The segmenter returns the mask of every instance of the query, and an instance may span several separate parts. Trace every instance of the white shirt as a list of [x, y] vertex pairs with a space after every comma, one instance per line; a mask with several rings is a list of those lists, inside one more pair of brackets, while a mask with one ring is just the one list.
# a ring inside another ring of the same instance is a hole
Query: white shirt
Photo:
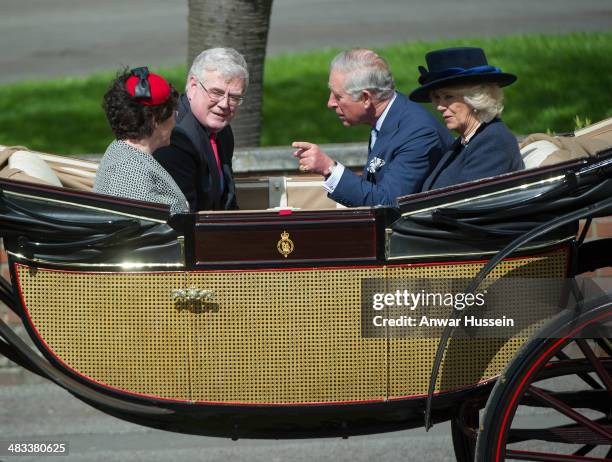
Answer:
[[482, 122], [480, 122], [471, 132], [464, 137], [462, 136], [460, 141], [463, 146], [467, 146], [467, 145], [471, 139], [475, 134], [478, 129], [482, 124]]

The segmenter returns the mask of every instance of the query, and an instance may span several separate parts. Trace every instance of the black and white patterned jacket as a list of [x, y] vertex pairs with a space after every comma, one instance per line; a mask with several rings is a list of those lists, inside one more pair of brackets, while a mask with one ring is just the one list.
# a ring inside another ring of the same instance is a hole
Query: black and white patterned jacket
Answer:
[[99, 193], [120, 197], [165, 204], [169, 205], [172, 213], [189, 212], [189, 206], [185, 197], [179, 187], [167, 171], [156, 161], [154, 157], [120, 140], [115, 140], [108, 147], [100, 163], [94, 182], [93, 191]]

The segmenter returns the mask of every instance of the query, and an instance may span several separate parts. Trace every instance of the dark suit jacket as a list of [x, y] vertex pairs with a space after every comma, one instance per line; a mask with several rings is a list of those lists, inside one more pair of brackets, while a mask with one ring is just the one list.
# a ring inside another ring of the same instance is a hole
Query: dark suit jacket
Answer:
[[491, 122], [481, 125], [466, 146], [462, 145], [459, 138], [454, 142], [452, 147], [442, 158], [423, 184], [422, 191], [426, 191], [515, 171], [524, 168], [516, 138], [500, 119], [495, 118]]
[[329, 194], [330, 198], [344, 205], [355, 206], [394, 205], [397, 197], [420, 191], [424, 180], [438, 160], [449, 148], [452, 143], [453, 138], [449, 131], [436, 120], [431, 113], [418, 104], [409, 100], [404, 94], [396, 93], [396, 98], [384, 120], [373, 149], [369, 153], [362, 177], [346, 169], [333, 193]]
[[216, 141], [223, 173], [224, 186], [221, 190], [221, 180], [214, 153], [211, 146], [207, 129], [200, 124], [191, 112], [188, 101], [183, 94], [180, 100], [176, 126], [172, 132], [170, 145], [157, 150], [152, 154], [158, 162], [169, 172], [181, 189], [189, 203], [191, 211], [210, 210], [225, 210], [238, 208], [236, 198], [232, 167], [232, 161], [234, 142], [232, 131], [229, 125], [217, 133]]

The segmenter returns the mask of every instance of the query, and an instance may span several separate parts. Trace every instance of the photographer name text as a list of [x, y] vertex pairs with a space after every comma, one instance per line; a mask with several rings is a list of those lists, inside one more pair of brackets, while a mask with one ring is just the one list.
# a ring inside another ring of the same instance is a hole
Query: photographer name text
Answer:
[[[372, 297], [372, 309], [377, 312], [387, 308], [409, 310], [411, 313], [418, 309], [431, 309], [450, 308], [459, 312], [467, 308], [481, 308], [485, 306], [485, 299], [486, 291], [475, 293], [437, 293], [421, 291], [413, 292], [398, 289], [393, 293], [375, 293]], [[391, 317], [378, 314], [372, 317], [372, 322], [375, 327], [464, 327], [472, 328], [489, 327], [514, 327], [515, 323], [513, 318], [503, 316], [496, 318], [487, 318], [480, 315], [468, 314], [462, 316], [451, 316], [445, 317], [426, 315], [403, 315]]]

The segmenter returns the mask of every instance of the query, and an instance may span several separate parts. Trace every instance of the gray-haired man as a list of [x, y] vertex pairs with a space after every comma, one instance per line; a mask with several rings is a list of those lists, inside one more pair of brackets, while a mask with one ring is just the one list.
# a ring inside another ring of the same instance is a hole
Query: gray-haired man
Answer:
[[397, 91], [388, 65], [385, 60], [373, 51], [365, 49], [352, 49], [341, 53], [335, 57], [330, 66], [329, 85], [330, 93], [327, 106], [335, 111], [344, 126], [364, 124], [372, 127], [368, 158], [362, 176], [355, 174], [326, 155], [317, 144], [297, 140], [292, 146], [298, 148], [293, 155], [299, 159], [301, 171], [322, 174], [326, 179], [324, 185], [330, 198], [344, 205], [359, 206], [393, 205], [397, 197], [420, 191], [422, 183], [437, 161], [454, 140], [451, 134], [426, 110]]
[[233, 209], [237, 208], [232, 166], [234, 143], [232, 131], [229, 125], [242, 101], [248, 85], [249, 76], [246, 62], [241, 54], [230, 48], [214, 48], [203, 51], [194, 61], [188, 74], [185, 92], [180, 98], [176, 125], [171, 136], [171, 144], [156, 151], [153, 156], [172, 176], [183, 192], [189, 203], [191, 211]]

